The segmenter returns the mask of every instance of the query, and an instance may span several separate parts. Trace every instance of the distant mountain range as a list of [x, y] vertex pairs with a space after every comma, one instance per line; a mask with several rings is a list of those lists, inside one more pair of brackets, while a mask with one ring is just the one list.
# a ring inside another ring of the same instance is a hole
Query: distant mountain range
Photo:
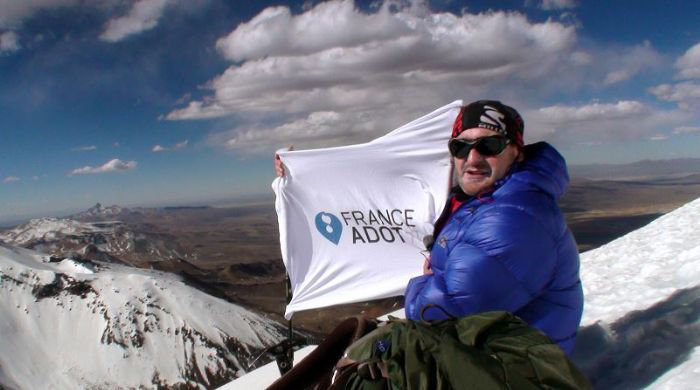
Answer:
[[569, 165], [569, 174], [574, 178], [578, 177], [592, 179], [616, 179], [639, 178], [647, 178], [665, 176], [672, 176], [676, 177], [694, 174], [700, 174], [700, 158], [684, 158], [680, 159], [656, 160], [644, 160], [632, 163], [624, 164], [603, 164]]
[[85, 222], [75, 219], [43, 218], [33, 219], [26, 223], [0, 233], [0, 241], [13, 245], [36, 250], [57, 257], [77, 257], [94, 260], [113, 262], [143, 267], [167, 260], [192, 260], [193, 256], [180, 246], [176, 237], [165, 234], [146, 231], [143, 225], [135, 225], [117, 220], [102, 221], [100, 219], [132, 216], [138, 212], [116, 206], [104, 209], [92, 209], [72, 216], [76, 218], [95, 220], [91, 222]]

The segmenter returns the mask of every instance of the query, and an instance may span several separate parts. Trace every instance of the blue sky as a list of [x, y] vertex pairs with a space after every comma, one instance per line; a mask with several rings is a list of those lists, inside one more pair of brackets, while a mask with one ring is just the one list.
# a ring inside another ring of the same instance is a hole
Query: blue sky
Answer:
[[526, 119], [526, 141], [549, 140], [574, 164], [631, 162], [642, 159], [700, 157], [700, 3], [696, 1], [598, 1], [550, 0], [490, 1], [262, 2], [210, 0], [108, 0], [97, 2], [82, 0], [0, 0], [0, 222], [41, 215], [59, 215], [89, 207], [94, 203], [147, 206], [208, 203], [253, 194], [268, 194], [273, 174], [271, 159], [273, 151], [289, 144], [307, 148], [365, 142], [456, 99], [496, 98], [515, 106]]

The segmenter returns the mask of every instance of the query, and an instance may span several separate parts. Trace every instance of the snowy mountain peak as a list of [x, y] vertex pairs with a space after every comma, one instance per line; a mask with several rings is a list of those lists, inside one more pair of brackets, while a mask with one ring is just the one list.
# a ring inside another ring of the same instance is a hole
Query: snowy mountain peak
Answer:
[[66, 259], [58, 261], [38, 252], [0, 244], [0, 332], [3, 341], [0, 345], [0, 383], [11, 388], [137, 388], [172, 387], [195, 388], [215, 386], [239, 376], [246, 370], [251, 359], [264, 348], [281, 340], [285, 327], [241, 307], [210, 296], [185, 284], [174, 275], [111, 264]]
[[109, 206], [105, 207], [99, 202], [93, 206], [86, 210], [78, 213], [71, 216], [71, 218], [76, 219], [84, 219], [107, 218], [112, 218], [132, 211], [133, 210], [116, 205]]

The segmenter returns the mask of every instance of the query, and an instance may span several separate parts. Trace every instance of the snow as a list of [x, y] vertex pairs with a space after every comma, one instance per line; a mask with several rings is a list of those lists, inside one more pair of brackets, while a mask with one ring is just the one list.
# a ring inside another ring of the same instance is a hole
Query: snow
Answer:
[[53, 240], [62, 235], [77, 235], [87, 233], [104, 231], [105, 230], [94, 226], [90, 223], [85, 223], [69, 219], [51, 218], [31, 219], [28, 223], [27, 223], [10, 230], [0, 233], [0, 240], [14, 245], [20, 246], [33, 241], [40, 240], [48, 241]]
[[[263, 389], [269, 387], [276, 379], [280, 377], [279, 371], [276, 362], [271, 362], [257, 369], [252, 373], [246, 375], [219, 388], [221, 390], [240, 390]], [[294, 352], [294, 364], [298, 363], [305, 357], [315, 349], [315, 346], [307, 346]]]
[[55, 268], [59, 271], [64, 273], [73, 274], [94, 274], [96, 266], [90, 265], [83, 263], [78, 262], [71, 259], [65, 259], [59, 263]]
[[[700, 354], [698, 298], [700, 294], [700, 198], [655, 220], [643, 227], [596, 249], [581, 254], [581, 277], [585, 294], [585, 306], [574, 361], [604, 378], [602, 382], [618, 384], [609, 386], [598, 384], [599, 388], [694, 389], [700, 382]], [[220, 388], [225, 390], [255, 388], [262, 388], [274, 382], [280, 375], [274, 362]], [[295, 353], [295, 360], [311, 352], [312, 346]], [[402, 309], [391, 315], [403, 317]], [[650, 382], [643, 378], [645, 374], [652, 375]], [[260, 387], [246, 387], [250, 383], [260, 384]], [[672, 336], [680, 336], [681, 343]], [[619, 354], [620, 348], [627, 354]], [[673, 318], [672, 313], [681, 313]], [[645, 383], [639, 387], [634, 383]]]
[[105, 263], [92, 264], [65, 259], [57, 263], [47, 262], [47, 256], [35, 251], [0, 244], [0, 385], [20, 389], [56, 388], [61, 389], [86, 388], [153, 388], [161, 386], [209, 387], [237, 377], [246, 372], [248, 359], [281, 340], [285, 331], [283, 326], [241, 307], [210, 296], [183, 283], [179, 277], [170, 274]]
[[586, 304], [581, 326], [589, 325], [597, 321], [611, 322], [634, 310], [641, 310], [666, 299], [674, 292], [679, 289], [694, 287], [700, 284], [700, 198], [683, 206], [653, 221], [646, 226], [613, 241], [602, 247], [581, 254], [581, 278], [583, 284]]
[[[640, 228], [601, 247], [581, 254], [581, 276], [585, 297], [585, 305], [576, 352], [584, 351], [578, 357], [598, 351], [595, 359], [579, 358], [578, 364], [601, 367], [589, 371], [601, 376], [605, 384], [625, 382], [628, 387], [636, 387], [635, 380], [650, 389], [695, 389], [700, 381], [700, 352], [695, 347], [700, 344], [698, 328], [700, 289], [700, 199], [696, 199]], [[605, 332], [604, 341], [591, 343], [591, 338], [585, 337], [601, 330]]]

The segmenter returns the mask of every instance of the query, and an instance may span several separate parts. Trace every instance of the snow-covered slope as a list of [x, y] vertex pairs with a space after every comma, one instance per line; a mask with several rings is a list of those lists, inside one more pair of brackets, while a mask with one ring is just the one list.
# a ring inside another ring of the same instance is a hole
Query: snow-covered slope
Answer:
[[30, 250], [0, 244], [0, 385], [10, 389], [141, 388], [164, 386], [208, 387], [227, 382], [243, 373], [249, 361], [264, 348], [279, 342], [285, 329], [276, 323], [238, 306], [210, 296], [186, 285], [178, 278], [168, 274], [105, 263], [79, 262], [69, 259], [51, 263], [46, 255]]
[[[657, 219], [646, 226], [613, 241], [601, 247], [582, 254], [581, 276], [585, 294], [585, 308], [573, 360], [588, 374], [597, 388], [633, 389], [638, 388], [661, 389], [698, 389], [700, 381], [700, 267], [700, 198]], [[270, 384], [280, 375], [272, 362], [263, 369], [256, 370], [222, 387], [226, 390], [243, 389], [250, 383]], [[295, 359], [301, 358], [311, 351], [307, 348], [296, 352]]]
[[585, 307], [574, 359], [590, 375], [599, 388], [619, 388], [686, 389], [697, 388], [700, 381], [700, 315], [700, 198], [655, 220], [643, 227], [594, 250], [582, 254], [581, 276], [585, 295]]
[[683, 206], [653, 221], [646, 226], [613, 241], [601, 247], [582, 254], [581, 278], [584, 288], [586, 304], [581, 326], [589, 325], [597, 321], [612, 322], [620, 318], [628, 312], [645, 309], [656, 303], [663, 301], [679, 289], [691, 288], [700, 285], [700, 198]]

